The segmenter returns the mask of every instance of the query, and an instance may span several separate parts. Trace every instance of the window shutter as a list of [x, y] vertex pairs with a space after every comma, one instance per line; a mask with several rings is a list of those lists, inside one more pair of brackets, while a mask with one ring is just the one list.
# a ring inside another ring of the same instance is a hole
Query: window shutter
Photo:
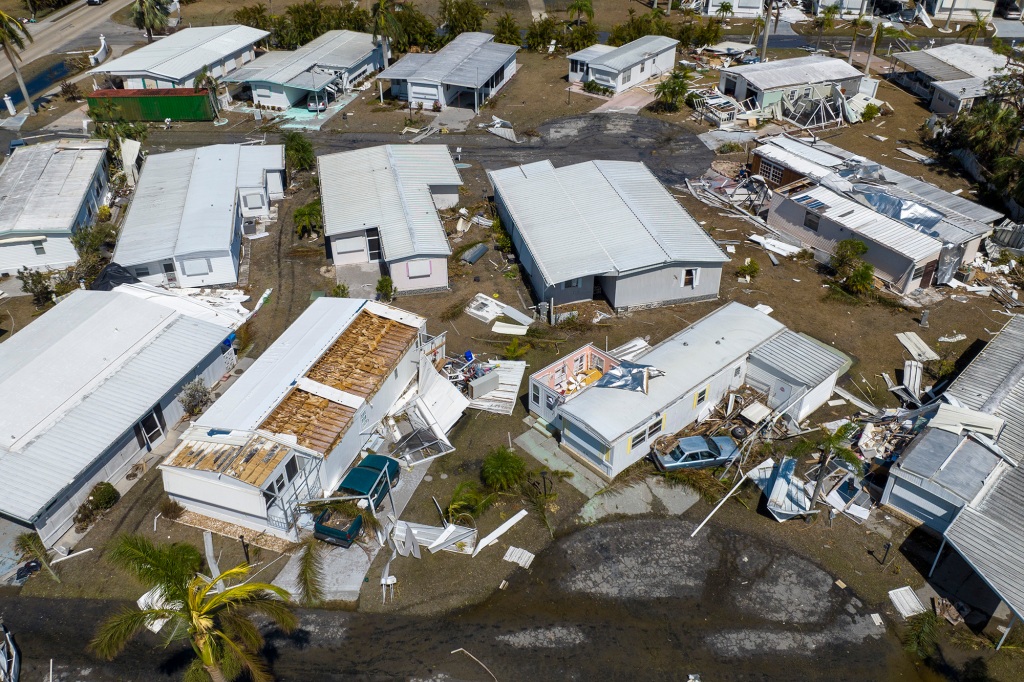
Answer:
[[699, 287], [699, 282], [701, 269], [699, 268], [694, 268], [693, 288]]

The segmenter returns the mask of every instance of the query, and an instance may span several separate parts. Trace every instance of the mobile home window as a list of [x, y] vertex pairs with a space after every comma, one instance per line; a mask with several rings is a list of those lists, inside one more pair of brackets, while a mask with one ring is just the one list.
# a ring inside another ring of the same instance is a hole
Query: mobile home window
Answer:
[[534, 384], [531, 388], [531, 399], [534, 405], [540, 405], [540, 389], [538, 385]]
[[706, 401], [708, 392], [708, 388], [706, 387], [697, 392], [695, 396], [694, 406], [698, 406], [702, 404]]
[[631, 79], [631, 70], [628, 70], [622, 73], [622, 83], [628, 83]]
[[653, 438], [657, 434], [661, 432], [662, 428], [662, 418], [659, 416], [649, 427], [647, 432], [648, 438]]
[[563, 289], [572, 289], [581, 287], [581, 278], [576, 278], [567, 281], [563, 283]]
[[592, 363], [593, 367], [599, 371], [604, 372], [604, 361], [600, 356], [594, 355], [592, 359]]
[[760, 174], [770, 183], [777, 185], [782, 183], [783, 175], [783, 168], [780, 166], [765, 160], [762, 158], [760, 165]]
[[926, 265], [922, 265], [915, 268], [912, 277], [914, 280], [922, 278], [926, 269]]
[[289, 481], [293, 480], [297, 474], [298, 468], [296, 457], [293, 456], [286, 462], [285, 469], [286, 474]]
[[685, 268], [681, 286], [693, 288], [699, 285], [699, 268]]
[[574, 372], [578, 373], [584, 370], [585, 357], [581, 355], [574, 360]]
[[644, 73], [645, 69], [645, 64], [646, 63], [642, 62], [640, 64], [640, 73]]
[[645, 441], [647, 437], [647, 432], [646, 428], [640, 430], [631, 437], [630, 445], [631, 449], [634, 449]]
[[819, 228], [820, 216], [814, 212], [806, 211], [803, 226], [811, 230], [817, 232]]
[[41, 241], [33, 241], [32, 244], [36, 255], [43, 255], [46, 253], [44, 243]]
[[135, 276], [138, 277], [146, 277], [150, 275], [150, 271], [148, 266], [137, 266], [134, 268]]

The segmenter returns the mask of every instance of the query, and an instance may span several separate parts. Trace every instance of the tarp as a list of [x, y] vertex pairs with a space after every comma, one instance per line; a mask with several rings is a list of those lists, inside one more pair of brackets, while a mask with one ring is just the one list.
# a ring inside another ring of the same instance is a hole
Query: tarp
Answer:
[[92, 290], [103, 291], [111, 291], [115, 287], [121, 284], [130, 283], [138, 283], [140, 280], [124, 267], [114, 262], [112, 262], [103, 268], [90, 287]]
[[880, 213], [910, 226], [924, 233], [934, 237], [938, 237], [933, 228], [944, 218], [943, 214], [929, 207], [917, 202], [892, 196], [870, 185], [862, 184], [854, 184], [853, 189], [859, 199]]

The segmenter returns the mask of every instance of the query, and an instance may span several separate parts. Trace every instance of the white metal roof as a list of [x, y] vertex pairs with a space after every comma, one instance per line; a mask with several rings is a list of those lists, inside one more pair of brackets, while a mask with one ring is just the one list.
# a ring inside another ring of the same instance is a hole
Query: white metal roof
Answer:
[[934, 83], [935, 90], [943, 92], [954, 97], [955, 99], [960, 100], [982, 97], [988, 92], [987, 82], [987, 78], [973, 77], [961, 79], [944, 81]]
[[1015, 315], [953, 382], [947, 392], [965, 406], [1003, 418], [1005, 425], [997, 441], [1001, 451], [1019, 465], [1004, 472], [992, 488], [977, 503], [963, 508], [944, 534], [963, 557], [1018, 616], [1024, 617], [1024, 339], [1024, 316]]
[[97, 168], [105, 161], [107, 145], [106, 140], [60, 140], [18, 147], [0, 168], [0, 234], [71, 231], [92, 184]]
[[0, 346], [0, 510], [16, 518], [30, 521], [173, 388], [181, 383], [230, 333], [230, 329], [185, 316], [166, 307], [131, 296], [110, 292], [77, 291]]
[[364, 231], [372, 227], [379, 230], [385, 259], [389, 262], [416, 256], [448, 256], [451, 250], [431, 195], [430, 186], [461, 186], [462, 182], [446, 145], [386, 145], [320, 156], [318, 160], [326, 234], [332, 236]]
[[568, 59], [578, 60], [584, 62], [588, 62], [592, 59], [616, 50], [617, 48], [613, 46], [599, 43], [569, 55]]
[[[370, 34], [344, 30], [333, 30], [326, 33], [293, 51], [269, 52], [246, 65], [224, 80], [234, 82], [264, 82], [305, 88], [310, 85], [311, 71], [314, 67], [336, 70], [346, 70], [361, 62], [378, 47]], [[325, 83], [334, 77], [325, 75]]]
[[267, 31], [239, 25], [184, 28], [173, 34], [97, 67], [90, 73], [106, 73], [118, 75], [130, 75], [145, 74], [162, 77], [174, 81], [186, 80], [204, 68], [218, 63], [230, 56], [252, 46], [269, 35]]
[[707, 234], [641, 162], [592, 161], [555, 169], [549, 160], [520, 166], [488, 172], [492, 184], [515, 223], [548, 286], [583, 276], [626, 272], [671, 262], [726, 263], [728, 258]]
[[225, 144], [151, 155], [147, 159], [114, 252], [113, 261], [126, 266], [150, 263], [205, 252], [223, 252], [230, 249], [233, 235], [238, 188], [265, 187], [265, 172], [284, 170], [284, 149], [282, 145], [248, 146]]
[[408, 54], [391, 67], [378, 74], [378, 78], [389, 79], [400, 79], [418, 82], [440, 83], [475, 88], [481, 87], [518, 51], [519, 47], [494, 42], [491, 33], [467, 32], [459, 35], [434, 54]]
[[[797, 190], [791, 194], [790, 199], [807, 207], [841, 225], [858, 235], [917, 262], [932, 256], [937, 256], [943, 243], [912, 228], [848, 198], [823, 186], [816, 186], [805, 190]], [[813, 201], [820, 201], [826, 208], [815, 208]]]
[[909, 52], [893, 53], [894, 58], [938, 81], [960, 80], [967, 77], [988, 78], [1007, 66], [1007, 57], [996, 54], [987, 46], [959, 43], [950, 43], [937, 47]]
[[838, 351], [802, 334], [787, 329], [763, 344], [751, 353], [750, 359], [775, 374], [781, 374], [796, 383], [810, 388], [814, 388], [842, 369], [850, 361], [845, 355]]
[[855, 78], [864, 78], [863, 74], [844, 60], [821, 55], [810, 56], [737, 66], [722, 70], [722, 74], [739, 76], [762, 91], [797, 85], [839, 81]]
[[256, 430], [284, 398], [293, 386], [334, 343], [363, 309], [420, 329], [425, 323], [424, 318], [392, 307], [360, 299], [343, 299], [323, 297], [314, 301], [202, 416], [195, 421], [197, 425], [213, 429]]
[[658, 344], [635, 362], [662, 370], [665, 375], [650, 379], [648, 393], [634, 392], [615, 388], [590, 386], [559, 408], [561, 412], [574, 420], [585, 424], [609, 443], [650, 421], [655, 414], [689, 395], [716, 373], [744, 359], [754, 349], [786, 329], [780, 322], [754, 309], [732, 301]]
[[[617, 72], [628, 69], [644, 60], [658, 55], [669, 50], [674, 50], [679, 41], [665, 36], [648, 35], [594, 57], [589, 58], [588, 65], [594, 67], [602, 67]], [[569, 57], [580, 59], [577, 55], [582, 53], [577, 53]]]

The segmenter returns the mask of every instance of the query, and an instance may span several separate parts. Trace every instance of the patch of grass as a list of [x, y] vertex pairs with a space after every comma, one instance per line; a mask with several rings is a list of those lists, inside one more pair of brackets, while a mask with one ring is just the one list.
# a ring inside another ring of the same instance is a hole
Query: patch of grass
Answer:
[[725, 155], [726, 154], [730, 154], [744, 152], [745, 150], [742, 144], [734, 142], [727, 142], [716, 148], [716, 153]]
[[444, 308], [439, 315], [439, 319], [442, 321], [449, 322], [456, 320], [464, 313], [465, 308], [471, 299], [467, 298], [462, 298]]
[[514, 489], [521, 485], [526, 479], [526, 464], [525, 460], [507, 447], [497, 447], [490, 452], [484, 460], [481, 469], [481, 477], [485, 485], [493, 490], [500, 492], [506, 492]]

